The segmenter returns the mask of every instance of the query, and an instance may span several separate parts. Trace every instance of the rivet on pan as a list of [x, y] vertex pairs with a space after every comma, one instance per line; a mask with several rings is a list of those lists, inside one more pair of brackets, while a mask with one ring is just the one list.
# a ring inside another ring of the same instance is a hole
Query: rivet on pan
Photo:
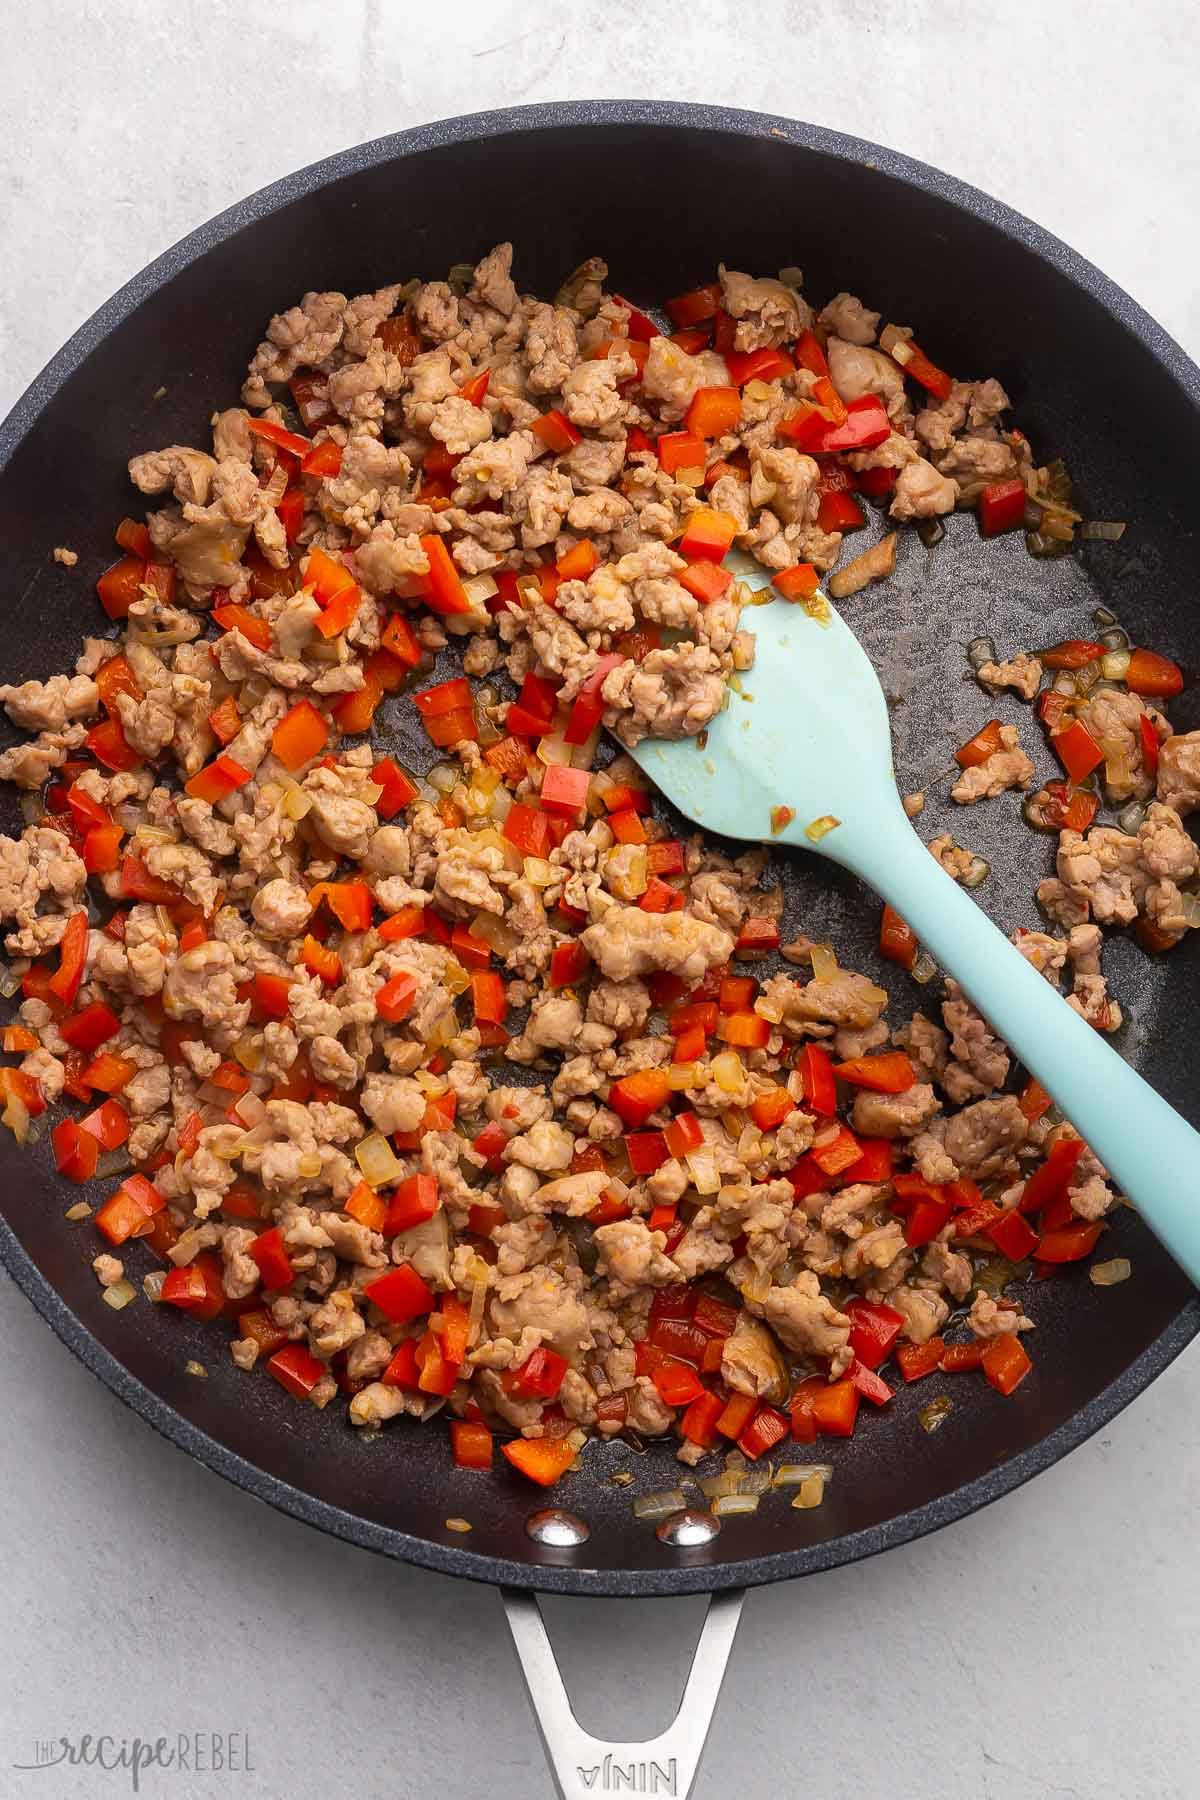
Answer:
[[570, 1512], [555, 1507], [537, 1510], [526, 1521], [526, 1532], [534, 1541], [547, 1546], [559, 1548], [573, 1548], [583, 1545], [590, 1537], [590, 1527], [586, 1522]]
[[721, 1520], [707, 1511], [685, 1510], [673, 1514], [661, 1521], [656, 1528], [656, 1537], [663, 1543], [675, 1548], [690, 1548], [701, 1547], [710, 1543], [717, 1537], [721, 1528]]

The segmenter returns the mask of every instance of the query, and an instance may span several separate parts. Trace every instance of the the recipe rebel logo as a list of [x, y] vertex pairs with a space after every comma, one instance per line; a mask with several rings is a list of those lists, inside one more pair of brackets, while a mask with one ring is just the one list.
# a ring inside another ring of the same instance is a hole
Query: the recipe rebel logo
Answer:
[[256, 1772], [247, 1732], [191, 1731], [149, 1738], [86, 1733], [76, 1738], [61, 1736], [35, 1740], [31, 1756], [12, 1762], [12, 1769], [33, 1774], [57, 1768], [86, 1768], [125, 1777], [133, 1794], [141, 1793], [143, 1777], [152, 1772], [165, 1774], [237, 1776]]

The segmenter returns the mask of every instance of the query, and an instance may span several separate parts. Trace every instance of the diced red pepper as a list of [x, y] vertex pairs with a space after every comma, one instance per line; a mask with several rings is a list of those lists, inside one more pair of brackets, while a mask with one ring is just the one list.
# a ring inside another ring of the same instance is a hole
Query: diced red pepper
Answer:
[[983, 1350], [982, 1366], [985, 1377], [991, 1386], [1002, 1395], [1009, 1396], [1031, 1371], [1032, 1364], [1016, 1333], [1005, 1333], [991, 1339]]
[[791, 1421], [789, 1417], [765, 1404], [760, 1406], [749, 1423], [737, 1437], [737, 1446], [746, 1457], [752, 1461], [771, 1449], [789, 1434]]
[[501, 1445], [501, 1452], [515, 1468], [529, 1479], [544, 1487], [552, 1486], [570, 1467], [577, 1454], [567, 1438], [544, 1437], [540, 1439], [518, 1439]]
[[908, 359], [900, 365], [905, 376], [912, 378], [941, 400], [948, 399], [953, 385], [952, 377], [932, 363], [912, 339], [907, 341]]
[[590, 966], [590, 958], [578, 939], [567, 943], [556, 946], [552, 953], [549, 978], [552, 989], [568, 986], [582, 979]]
[[876, 1183], [890, 1180], [893, 1172], [893, 1147], [890, 1140], [877, 1138], [860, 1138], [859, 1142], [862, 1153], [858, 1161], [848, 1166], [842, 1173], [841, 1180], [847, 1183]]
[[1170, 697], [1180, 692], [1184, 685], [1184, 676], [1177, 664], [1156, 652], [1143, 648], [1134, 648], [1124, 679], [1128, 689], [1141, 695], [1162, 698]]
[[212, 619], [226, 632], [236, 631], [255, 647], [264, 651], [270, 650], [272, 640], [271, 630], [266, 620], [250, 612], [240, 604], [227, 602], [212, 609]]
[[984, 1346], [981, 1340], [971, 1340], [944, 1346], [939, 1366], [943, 1372], [950, 1373], [970, 1372], [982, 1366]]
[[557, 1396], [569, 1366], [565, 1358], [545, 1345], [534, 1350], [521, 1366], [504, 1378], [503, 1384], [508, 1392], [526, 1396], [552, 1400]]
[[274, 1227], [255, 1238], [248, 1247], [248, 1253], [259, 1269], [264, 1289], [268, 1291], [276, 1291], [290, 1286], [294, 1278], [294, 1271], [283, 1242], [282, 1234], [279, 1227]]
[[854, 1298], [846, 1303], [845, 1311], [853, 1321], [849, 1339], [850, 1345], [859, 1361], [869, 1369], [878, 1368], [891, 1352], [905, 1323], [904, 1315], [883, 1303], [871, 1303], [861, 1298]]
[[89, 1062], [80, 1075], [80, 1080], [88, 1086], [109, 1094], [121, 1091], [133, 1077], [138, 1067], [132, 1060], [110, 1052], [102, 1052], [100, 1056]]
[[99, 763], [116, 772], [126, 772], [142, 766], [142, 757], [129, 745], [118, 719], [110, 718], [89, 729], [84, 741], [87, 748]]
[[1048, 649], [1037, 652], [1038, 657], [1045, 667], [1057, 670], [1077, 670], [1105, 655], [1105, 646], [1099, 642], [1088, 640], [1066, 640]]
[[579, 818], [585, 812], [590, 778], [589, 771], [556, 764], [546, 767], [540, 794], [542, 807], [573, 819]]
[[485, 1424], [467, 1420], [453, 1420], [451, 1424], [451, 1435], [454, 1460], [458, 1467], [473, 1469], [491, 1469], [493, 1462], [493, 1435]]
[[119, 825], [93, 827], [86, 832], [82, 852], [82, 859], [89, 874], [115, 873], [121, 865], [121, 847], [123, 832]]
[[507, 1010], [507, 998], [503, 979], [497, 971], [472, 971], [470, 978], [475, 1020], [480, 1023], [503, 1024]]
[[677, 329], [683, 329], [713, 318], [721, 306], [722, 294], [720, 283], [714, 282], [686, 292], [666, 301], [665, 309]]
[[770, 1038], [771, 1027], [768, 1021], [753, 1011], [723, 1013], [718, 1030], [721, 1040], [735, 1048], [756, 1049], [765, 1048]]
[[876, 396], [865, 396], [847, 403], [845, 419], [839, 423], [832, 422], [818, 406], [802, 409], [784, 419], [777, 428], [777, 434], [810, 454], [831, 454], [875, 448], [891, 435], [891, 423], [881, 402]]
[[1159, 764], [1160, 749], [1158, 736], [1152, 720], [1144, 714], [1139, 717], [1139, 727], [1143, 765], [1148, 776], [1156, 776]]
[[526, 856], [545, 859], [551, 847], [550, 820], [546, 814], [522, 802], [514, 802], [504, 822], [502, 834]]
[[340, 983], [342, 975], [341, 960], [335, 952], [327, 948], [311, 934], [306, 934], [302, 946], [302, 959], [306, 967], [328, 985], [335, 986]]
[[444, 539], [436, 533], [428, 533], [420, 537], [420, 543], [429, 563], [427, 603], [433, 610], [443, 614], [458, 614], [471, 612], [471, 603], [464, 590], [460, 574], [452, 560]]
[[556, 409], [544, 414], [531, 425], [530, 429], [555, 453], [565, 453], [580, 441], [581, 433], [566, 417], [561, 411]]
[[695, 390], [684, 420], [685, 430], [700, 438], [719, 438], [736, 431], [741, 413], [741, 397], [737, 386], [702, 386]]
[[763, 1131], [775, 1130], [792, 1111], [796, 1110], [796, 1102], [786, 1088], [777, 1086], [767, 1093], [757, 1096], [752, 1102], [749, 1109], [755, 1124]]
[[819, 529], [825, 532], [848, 532], [862, 527], [867, 522], [862, 509], [849, 492], [819, 491], [819, 503], [817, 521]]
[[251, 772], [227, 754], [223, 752], [211, 763], [201, 770], [184, 784], [186, 793], [213, 806], [252, 779]]
[[836, 1085], [832, 1062], [827, 1051], [819, 1045], [810, 1042], [805, 1044], [794, 1063], [803, 1081], [806, 1109], [822, 1116], [833, 1117], [837, 1110]]
[[848, 1376], [834, 1383], [823, 1385], [821, 1391], [814, 1393], [811, 1407], [813, 1420], [819, 1433], [848, 1437], [852, 1435], [855, 1427], [860, 1397], [858, 1389]]
[[766, 347], [746, 353], [729, 350], [723, 353], [731, 381], [740, 389], [753, 379], [768, 382], [780, 379], [794, 371], [795, 365], [783, 349], [776, 347]]
[[851, 1085], [875, 1092], [894, 1094], [909, 1091], [916, 1083], [916, 1072], [909, 1058], [901, 1050], [849, 1059], [834, 1066], [834, 1074]]
[[1065, 1197], [1085, 1146], [1082, 1140], [1077, 1138], [1060, 1138], [1050, 1149], [1044, 1162], [1025, 1183], [1020, 1204], [1020, 1213], [1027, 1214], [1037, 1212]]
[[788, 601], [800, 601], [813, 598], [819, 589], [819, 575], [811, 563], [799, 563], [772, 575], [772, 585]]
[[90, 1179], [95, 1173], [100, 1147], [95, 1135], [83, 1131], [73, 1118], [65, 1118], [52, 1131], [51, 1138], [57, 1171], [68, 1179], [81, 1183]]
[[671, 1091], [670, 1083], [664, 1071], [657, 1069], [648, 1069], [632, 1073], [611, 1085], [608, 1104], [631, 1130], [636, 1130], [656, 1111], [662, 1108], [668, 1101]]
[[680, 571], [677, 578], [685, 589], [704, 605], [720, 599], [727, 591], [733, 582], [733, 572], [715, 561], [693, 561], [685, 570]]
[[993, 719], [971, 739], [954, 752], [955, 759], [963, 769], [981, 764], [1004, 747], [1001, 732], [1001, 721]]
[[920, 1248], [937, 1237], [952, 1215], [950, 1205], [931, 1199], [921, 1199], [914, 1204], [906, 1219], [905, 1242], [911, 1248]]
[[672, 1158], [681, 1159], [690, 1152], [703, 1146], [705, 1139], [702, 1123], [695, 1113], [689, 1111], [678, 1114], [664, 1130], [664, 1140]]
[[88, 920], [86, 911], [80, 910], [71, 915], [59, 946], [60, 966], [49, 980], [49, 988], [56, 998], [68, 1006], [73, 1004], [82, 980], [85, 965], [88, 940]]
[[934, 1336], [922, 1344], [905, 1343], [898, 1346], [896, 1352], [897, 1363], [905, 1382], [911, 1382], [922, 1378], [938, 1368], [946, 1348], [944, 1341], [940, 1336]]
[[93, 1002], [80, 1012], [60, 1023], [59, 1030], [64, 1039], [76, 1049], [88, 1053], [98, 1049], [100, 1045], [116, 1034], [120, 1027], [119, 1017], [101, 1002]]
[[293, 1342], [286, 1345], [269, 1358], [266, 1365], [268, 1373], [296, 1398], [305, 1400], [328, 1372], [328, 1366], [314, 1357], [303, 1343]]
[[1106, 760], [1103, 751], [1080, 720], [1076, 719], [1064, 730], [1052, 733], [1050, 740], [1052, 747], [1072, 781], [1078, 785], [1098, 766]]
[[683, 469], [704, 469], [706, 461], [705, 439], [688, 431], [678, 431], [660, 435], [655, 446], [660, 465], [665, 473], [674, 474]]
[[141, 556], [127, 556], [107, 569], [97, 582], [97, 593], [103, 608], [111, 619], [126, 618], [133, 603], [141, 597], [141, 589], [146, 579], [146, 562]]
[[413, 1319], [427, 1314], [434, 1308], [435, 1296], [410, 1264], [403, 1263], [365, 1285], [362, 1292], [395, 1324], [403, 1324]]
[[421, 647], [406, 617], [398, 611], [391, 614], [381, 637], [381, 648], [410, 668], [417, 668], [421, 657]]
[[915, 962], [919, 947], [916, 935], [895, 910], [885, 903], [882, 914], [880, 929], [880, 953], [885, 958], [911, 970]]
[[1059, 1264], [1081, 1260], [1090, 1254], [1104, 1229], [1103, 1221], [1091, 1222], [1080, 1220], [1055, 1229], [1044, 1231], [1038, 1243], [1036, 1256], [1039, 1263]]
[[848, 1373], [848, 1378], [858, 1393], [872, 1401], [876, 1405], [885, 1405], [892, 1397], [892, 1391], [880, 1377], [857, 1357], [852, 1364]]
[[165, 1207], [165, 1198], [145, 1176], [135, 1175], [127, 1177], [113, 1195], [96, 1212], [94, 1222], [112, 1244], [119, 1245], [134, 1235], [141, 1235], [148, 1222]]
[[653, 1173], [670, 1157], [664, 1136], [661, 1131], [627, 1134], [623, 1140], [634, 1175], [642, 1176]]
[[981, 534], [989, 538], [1024, 524], [1027, 500], [1024, 483], [1016, 478], [991, 484], [981, 491], [976, 505]]
[[743, 923], [736, 941], [736, 953], [741, 956], [758, 956], [778, 949], [781, 941], [778, 918], [770, 915], [751, 915]]
[[854, 472], [853, 481], [855, 491], [870, 498], [879, 498], [891, 492], [898, 478], [899, 470], [893, 467], [876, 467]]
[[416, 976], [407, 971], [401, 971], [381, 986], [375, 996], [375, 1005], [378, 1016], [391, 1024], [402, 1021], [410, 1012], [416, 997], [418, 984]]
[[272, 736], [272, 752], [287, 770], [294, 771], [321, 754], [325, 749], [329, 736], [329, 724], [309, 699], [302, 699], [291, 707], [275, 727]]
[[986, 1228], [986, 1232], [1001, 1253], [1014, 1263], [1018, 1263], [1034, 1253], [1038, 1246], [1038, 1237], [1019, 1210], [1014, 1209], [1004, 1213], [1003, 1217]]

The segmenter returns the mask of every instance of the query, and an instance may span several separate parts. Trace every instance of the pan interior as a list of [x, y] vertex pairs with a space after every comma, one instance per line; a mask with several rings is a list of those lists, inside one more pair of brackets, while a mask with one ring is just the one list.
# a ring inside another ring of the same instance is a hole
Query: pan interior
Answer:
[[[0, 650], [0, 675], [11, 681], [67, 668], [96, 618], [90, 582], [112, 558], [111, 526], [129, 507], [125, 459], [171, 441], [202, 443], [210, 413], [231, 401], [266, 318], [313, 287], [354, 293], [415, 274], [430, 278], [510, 237], [520, 289], [549, 294], [585, 255], [605, 255], [614, 289], [646, 305], [712, 276], [717, 260], [761, 274], [799, 263], [818, 303], [844, 287], [916, 333], [938, 362], [966, 376], [998, 376], [1039, 459], [1064, 458], [1089, 517], [1129, 520], [1127, 537], [1051, 563], [1030, 560], [1019, 535], [985, 546], [969, 516], [955, 517], [935, 551], [904, 533], [897, 576], [846, 605], [891, 698], [900, 786], [927, 791], [922, 836], [949, 831], [992, 864], [980, 900], [1005, 928], [1040, 925], [1032, 889], [1052, 868], [1053, 842], [1024, 828], [1014, 795], [964, 812], [947, 801], [950, 752], [992, 715], [1017, 722], [1042, 778], [1058, 772], [1024, 706], [987, 699], [965, 676], [965, 642], [986, 632], [1004, 654], [1084, 633], [1097, 606], [1113, 612], [1137, 640], [1200, 667], [1191, 476], [1200, 449], [1195, 370], [1134, 307], [1077, 258], [978, 195], [888, 153], [806, 128], [706, 108], [618, 105], [538, 108], [406, 133], [291, 178], [186, 240], [85, 327], [0, 432], [0, 522], [8, 552], [9, 631]], [[594, 1445], [554, 1497], [586, 1518], [592, 1534], [578, 1552], [535, 1546], [523, 1528], [538, 1495], [506, 1471], [491, 1480], [453, 1467], [446, 1432], [398, 1423], [370, 1442], [349, 1428], [341, 1404], [320, 1415], [233, 1369], [218, 1332], [140, 1304], [116, 1315], [103, 1305], [91, 1268], [92, 1233], [67, 1226], [47, 1139], [26, 1156], [0, 1133], [3, 1250], [9, 1266], [56, 1328], [106, 1380], [179, 1443], [272, 1502], [380, 1550], [463, 1574], [583, 1592], [671, 1592], [798, 1574], [883, 1547], [988, 1500], [1069, 1449], [1149, 1380], [1198, 1326], [1192, 1289], [1130, 1211], [1118, 1213], [1108, 1242], [1135, 1267], [1129, 1283], [1101, 1291], [1079, 1270], [1033, 1290], [1037, 1375], [1008, 1403], [976, 1381], [953, 1386], [954, 1412], [933, 1436], [915, 1418], [937, 1383], [903, 1390], [848, 1443], [819, 1447], [836, 1472], [820, 1511], [796, 1512], [778, 1495], [703, 1550], [671, 1553], [630, 1516], [630, 1490], [611, 1478], [629, 1470], [639, 1492], [674, 1485], [680, 1472], [669, 1446]], [[1200, 1123], [1190, 1025], [1200, 998], [1200, 965], [1189, 946], [1156, 963], [1115, 937], [1104, 962], [1128, 1019], [1117, 1045], [1194, 1123]], [[779, 863], [788, 931], [833, 941], [843, 963], [881, 979], [893, 995], [892, 1022], [907, 1017], [922, 993], [877, 955], [878, 901], [833, 866], [796, 854]], [[432, 760], [421, 733], [392, 715], [393, 747], [418, 767]], [[1177, 730], [1200, 725], [1194, 688], [1172, 708]], [[663, 196], [692, 193], [702, 169], [705, 206], [663, 208]], [[50, 546], [66, 542], [80, 553], [70, 572], [49, 561]], [[473, 1525], [467, 1545], [443, 1524], [456, 1515]], [[210, 1369], [205, 1383], [183, 1373], [193, 1356]]]

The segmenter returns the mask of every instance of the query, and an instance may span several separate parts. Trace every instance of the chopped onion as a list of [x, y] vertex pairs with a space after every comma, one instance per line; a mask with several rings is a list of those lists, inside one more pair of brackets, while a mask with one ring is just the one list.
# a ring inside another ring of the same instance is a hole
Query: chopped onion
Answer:
[[520, 934], [494, 914], [480, 911], [471, 922], [469, 928], [471, 935], [481, 938], [499, 955], [506, 956], [521, 942]]
[[1146, 816], [1146, 807], [1142, 802], [1132, 801], [1118, 812], [1116, 821], [1119, 831], [1135, 837]]
[[185, 1364], [185, 1373], [195, 1378], [207, 1379], [209, 1372], [205, 1365], [194, 1359], [189, 1359]]
[[76, 1203], [66, 1211], [65, 1216], [68, 1221], [77, 1222], [92, 1216], [93, 1209], [87, 1202], [81, 1201]]
[[726, 1496], [740, 1492], [742, 1488], [742, 1476], [736, 1471], [727, 1470], [718, 1475], [701, 1479], [697, 1484], [705, 1497], [711, 1501]]
[[0, 996], [6, 999], [14, 997], [21, 988], [22, 977], [10, 968], [6, 968], [0, 978]]
[[764, 1301], [772, 1286], [771, 1274], [766, 1271], [755, 1270], [742, 1285], [741, 1290], [744, 1300], [758, 1304]]
[[1055, 675], [1052, 685], [1054, 692], [1072, 697], [1077, 697], [1078, 691], [1074, 673], [1068, 670], [1060, 670]]
[[25, 825], [37, 825], [42, 819], [44, 815], [44, 810], [40, 795], [32, 792], [22, 792], [19, 798], [19, 808]]
[[1083, 523], [1080, 529], [1080, 537], [1085, 540], [1118, 542], [1127, 530], [1126, 522], [1089, 520]]
[[631, 1505], [635, 1516], [643, 1520], [656, 1521], [686, 1509], [687, 1501], [681, 1489], [677, 1488], [673, 1490], [659, 1491], [635, 1498]]
[[373, 806], [383, 793], [383, 788], [381, 784], [371, 782], [363, 785], [358, 796], [366, 805]]
[[803, 287], [803, 272], [798, 266], [790, 265], [778, 270], [778, 279], [784, 285], [800, 291]]
[[721, 1517], [754, 1513], [759, 1507], [759, 1495], [737, 1493], [720, 1496], [713, 1501], [710, 1510], [716, 1516]]
[[810, 947], [810, 959], [814, 979], [821, 980], [830, 979], [839, 972], [837, 958], [832, 944], [827, 942], [813, 943]]
[[910, 360], [913, 353], [909, 341], [913, 336], [913, 328], [888, 323], [880, 334], [879, 343], [880, 349], [903, 365]]
[[1184, 918], [1188, 927], [1193, 929], [1200, 925], [1200, 894], [1191, 892], [1181, 894], [1178, 910], [1178, 914]]
[[825, 815], [810, 822], [804, 829], [806, 837], [814, 843], [818, 843], [827, 835], [840, 825], [840, 820], [831, 815]]
[[11, 1130], [18, 1144], [24, 1144], [29, 1138], [30, 1115], [26, 1106], [15, 1093], [10, 1091], [7, 1096], [7, 1102], [0, 1117], [0, 1121]]
[[771, 400], [773, 396], [773, 390], [771, 386], [759, 379], [753, 379], [745, 384], [743, 391], [744, 397], [754, 402], [760, 403]]
[[1112, 614], [1107, 615], [1109, 628], [1101, 632], [1099, 640], [1107, 651], [1126, 649], [1131, 648], [1131, 641], [1127, 632], [1113, 621]]
[[925, 985], [934, 979], [938, 972], [937, 965], [927, 951], [920, 949], [910, 972], [913, 979], [921, 985]]
[[736, 1470], [743, 1473], [748, 1467], [747, 1459], [738, 1448], [732, 1448], [726, 1455], [724, 1459], [724, 1465], [727, 1470]]
[[700, 1195], [710, 1195], [718, 1192], [721, 1182], [715, 1151], [707, 1146], [687, 1153], [685, 1159], [692, 1176], [693, 1183]]
[[772, 1484], [772, 1471], [769, 1464], [759, 1463], [749, 1467], [740, 1478], [740, 1492], [760, 1495], [770, 1489]]
[[443, 1077], [426, 1068], [417, 1069], [413, 1078], [417, 1085], [429, 1096], [435, 1098], [439, 1097], [447, 1091], [449, 1084]]
[[285, 815], [294, 821], [302, 820], [312, 808], [312, 796], [293, 782], [284, 793], [283, 808]]
[[456, 1516], [446, 1518], [444, 1522], [446, 1529], [461, 1534], [469, 1533], [473, 1529], [469, 1521], [461, 1517]]
[[1120, 753], [1107, 753], [1104, 767], [1104, 778], [1106, 785], [1116, 788], [1127, 787], [1134, 775], [1127, 756], [1123, 750]]
[[478, 1256], [472, 1266], [472, 1277], [473, 1283], [468, 1322], [467, 1345], [471, 1349], [477, 1342], [485, 1308], [489, 1279], [488, 1265]]
[[502, 825], [507, 818], [513, 802], [513, 796], [506, 786], [501, 785], [493, 792], [489, 809], [490, 816], [495, 823]]
[[931, 548], [940, 543], [946, 535], [946, 527], [943, 519], [939, 517], [931, 517], [918, 520], [917, 525], [917, 535], [925, 548]]
[[669, 1086], [673, 1091], [678, 1092], [702, 1085], [700, 1078], [700, 1064], [693, 1062], [669, 1065], [666, 1072]]
[[571, 765], [572, 748], [560, 735], [546, 735], [539, 740], [535, 754], [538, 760], [548, 766], [560, 766], [565, 767]]
[[741, 1058], [733, 1051], [722, 1051], [712, 1059], [711, 1068], [712, 1076], [717, 1086], [726, 1092], [739, 1092], [744, 1084], [745, 1073]]
[[917, 1415], [919, 1423], [924, 1431], [931, 1434], [938, 1429], [953, 1409], [953, 1402], [947, 1395], [937, 1397], [921, 1408]]
[[828, 1464], [804, 1463], [782, 1463], [775, 1470], [772, 1485], [776, 1488], [784, 1488], [800, 1485], [814, 1475], [828, 1481], [833, 1475], [833, 1466]]
[[581, 746], [577, 745], [572, 748], [571, 767], [588, 770], [592, 769], [602, 734], [602, 728], [598, 725]]
[[[322, 1160], [317, 1151], [303, 1153], [298, 1160], [297, 1171], [301, 1178], [308, 1179], [314, 1179], [321, 1174]], [[397, 1174], [401, 1173], [401, 1166], [397, 1163], [396, 1168]]]
[[990, 863], [975, 854], [966, 873], [961, 879], [961, 885], [968, 889], [974, 889], [980, 886], [987, 878], [990, 872]]
[[1104, 1263], [1093, 1265], [1089, 1270], [1089, 1279], [1094, 1285], [1102, 1287], [1116, 1285], [1128, 1279], [1132, 1272], [1130, 1259], [1119, 1257]]
[[815, 1509], [822, 1504], [824, 1496], [824, 1477], [814, 1472], [801, 1482], [797, 1493], [792, 1502], [792, 1508], [803, 1510]]
[[379, 1187], [390, 1181], [396, 1181], [403, 1177], [404, 1171], [403, 1165], [397, 1160], [386, 1137], [377, 1131], [370, 1133], [355, 1146], [355, 1159], [366, 1182], [373, 1187]]
[[969, 642], [966, 648], [967, 661], [976, 672], [984, 663], [997, 661], [997, 654], [994, 640], [989, 637], [977, 637]]
[[[261, 1035], [246, 1033], [236, 1041], [233, 1047], [234, 1056], [241, 1066], [252, 1073], [260, 1069], [263, 1061], [263, 1051]], [[258, 1123], [255, 1119], [247, 1123]]]
[[474, 610], [478, 611], [487, 600], [495, 596], [499, 592], [497, 582], [491, 574], [484, 572], [463, 582], [463, 588]]
[[1132, 654], [1128, 648], [1118, 648], [1106, 651], [1105, 655], [1100, 659], [1099, 668], [1101, 674], [1107, 680], [1120, 682], [1124, 680], [1128, 672]]
[[145, 1296], [151, 1303], [158, 1303], [161, 1299], [161, 1292], [167, 1276], [168, 1270], [155, 1270], [145, 1275], [142, 1280], [142, 1288]]
[[1101, 660], [1096, 659], [1089, 662], [1074, 672], [1077, 693], [1082, 696], [1087, 694], [1101, 677], [1102, 667]]
[[102, 1298], [106, 1305], [117, 1311], [124, 1310], [136, 1297], [136, 1291], [128, 1280], [123, 1279], [102, 1290]]
[[474, 283], [474, 270], [473, 265], [463, 262], [452, 264], [447, 274], [447, 285], [458, 295], [465, 294]]
[[127, 1150], [123, 1147], [102, 1154], [98, 1159], [95, 1172], [97, 1179], [109, 1179], [127, 1174], [133, 1166]]

